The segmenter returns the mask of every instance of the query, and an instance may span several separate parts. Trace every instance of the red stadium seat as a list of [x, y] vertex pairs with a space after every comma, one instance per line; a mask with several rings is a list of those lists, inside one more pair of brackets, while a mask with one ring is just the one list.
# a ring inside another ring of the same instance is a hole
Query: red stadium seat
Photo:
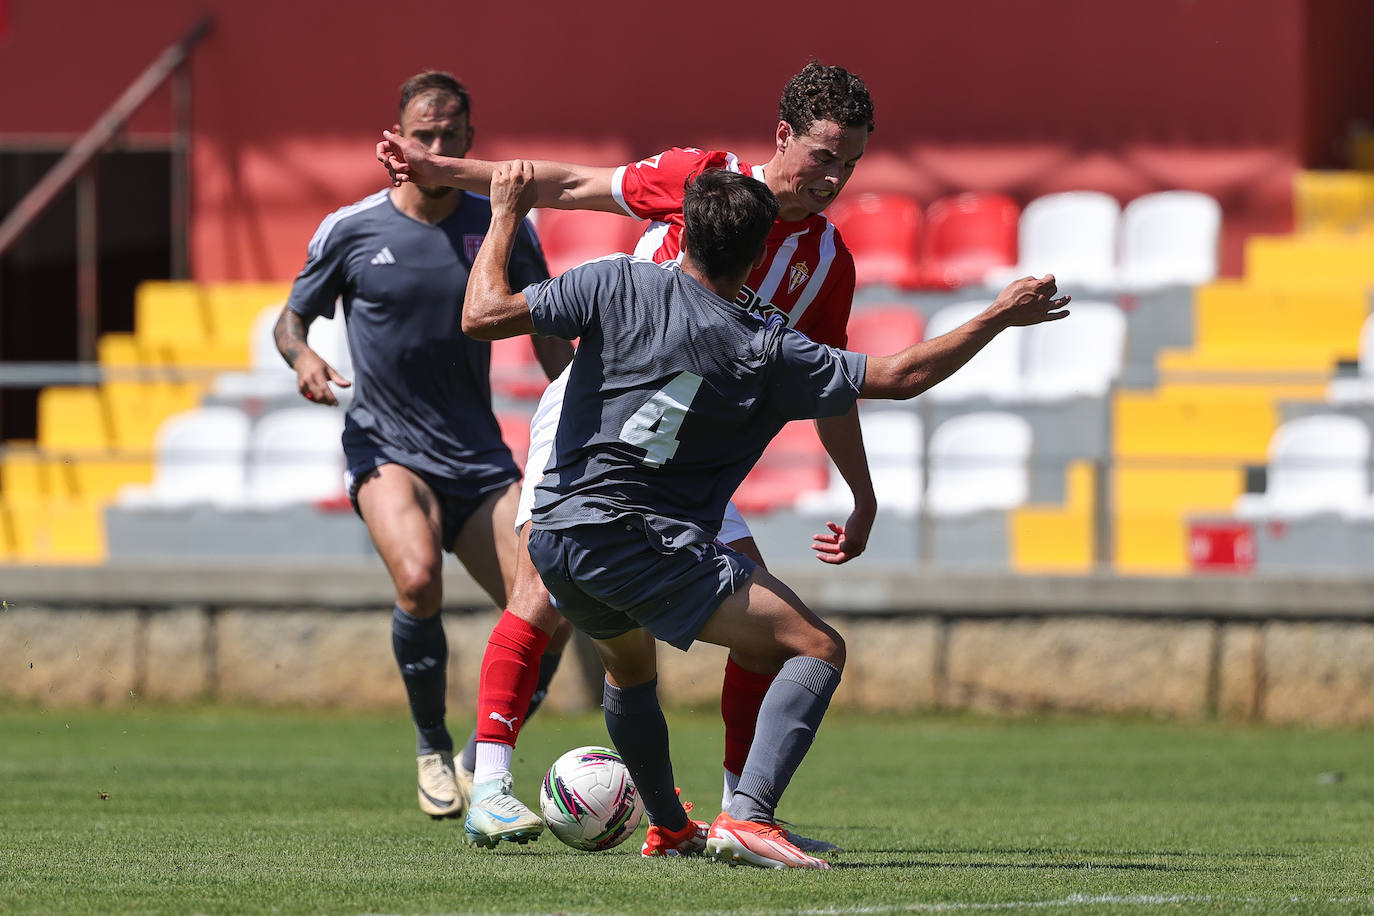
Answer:
[[773, 440], [734, 495], [736, 506], [743, 513], [759, 513], [792, 507], [802, 493], [826, 489], [828, 482], [828, 458], [816, 435], [812, 421], [795, 421], [787, 424]]
[[547, 379], [534, 353], [532, 342], [528, 335], [491, 341], [491, 382], [493, 391], [515, 398], [538, 398], [547, 385]]
[[826, 211], [826, 215], [837, 228], [855, 259], [857, 285], [881, 284], [902, 288], [912, 287], [920, 278], [919, 261], [924, 216], [918, 201], [906, 195], [894, 193], [864, 193], [851, 198], [842, 198]]
[[535, 225], [551, 274], [557, 275], [586, 261], [616, 252], [632, 252], [645, 224], [624, 215], [595, 211], [541, 209], [536, 212]]
[[852, 313], [847, 328], [848, 338], [847, 349], [872, 355], [891, 355], [924, 339], [925, 319], [923, 314], [911, 306], [900, 304], [885, 304], [862, 307]]
[[1015, 265], [1018, 257], [1017, 234], [1020, 209], [1012, 199], [1001, 194], [983, 193], [964, 193], [935, 200], [928, 209], [924, 239], [920, 285], [926, 288], [949, 289], [982, 282], [990, 269]]
[[531, 414], [520, 411], [499, 411], [495, 414], [499, 425], [503, 440], [510, 449], [517, 464], [523, 470], [527, 461], [530, 444], [530, 430]]

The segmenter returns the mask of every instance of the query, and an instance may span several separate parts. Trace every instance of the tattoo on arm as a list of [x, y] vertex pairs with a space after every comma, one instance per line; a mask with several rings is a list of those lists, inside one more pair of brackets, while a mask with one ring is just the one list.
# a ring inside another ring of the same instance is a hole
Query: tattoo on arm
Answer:
[[289, 308], [284, 308], [274, 328], [274, 339], [278, 349], [289, 366], [294, 368], [296, 361], [304, 350], [308, 348], [306, 343], [309, 321]]

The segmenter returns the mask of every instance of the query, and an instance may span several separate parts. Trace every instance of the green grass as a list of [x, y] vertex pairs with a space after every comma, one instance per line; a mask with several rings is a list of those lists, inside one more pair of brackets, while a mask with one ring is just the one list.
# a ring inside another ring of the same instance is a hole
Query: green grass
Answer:
[[[125, 913], [874, 914], [910, 912], [1047, 910], [1055, 913], [1222, 912], [1374, 912], [1374, 737], [1371, 733], [1242, 728], [1091, 719], [993, 720], [962, 717], [872, 717], [840, 712], [830, 716], [780, 812], [803, 830], [847, 847], [831, 872], [765, 872], [698, 860], [639, 860], [641, 833], [610, 853], [575, 853], [548, 835], [535, 845], [483, 851], [464, 846], [459, 822], [432, 822], [414, 807], [412, 735], [402, 715], [381, 717], [211, 709], [180, 712], [133, 707], [110, 712], [0, 710], [0, 913]], [[714, 716], [670, 712], [679, 784], [708, 819], [718, 809], [720, 725]], [[570, 746], [607, 741], [599, 716], [573, 719], [545, 715], [528, 729], [517, 752], [517, 792], [533, 803], [544, 765]]]

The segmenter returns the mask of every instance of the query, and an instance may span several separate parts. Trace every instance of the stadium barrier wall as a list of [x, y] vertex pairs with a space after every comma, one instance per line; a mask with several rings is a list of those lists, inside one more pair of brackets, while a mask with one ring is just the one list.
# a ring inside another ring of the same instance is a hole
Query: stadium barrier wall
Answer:
[[[1016, 713], [1067, 711], [1345, 727], [1374, 725], [1374, 583], [1368, 580], [1249, 578], [1138, 579], [962, 576], [934, 573], [874, 577], [857, 570], [796, 571], [781, 573], [847, 639], [848, 664], [835, 707], [904, 712], [955, 709]], [[371, 569], [10, 568], [0, 570], [0, 701], [55, 707], [210, 702], [319, 708], [402, 709], [406, 703], [390, 651], [386, 578]], [[450, 646], [450, 707], [457, 715], [474, 705], [479, 662], [497, 613], [464, 575], [447, 577], [445, 623]], [[667, 704], [711, 710], [718, 701], [724, 650], [702, 645], [685, 654], [666, 648], [660, 654], [660, 690]], [[555, 710], [581, 711], [599, 704], [599, 671], [587, 645], [579, 642], [564, 663], [547, 704]]]

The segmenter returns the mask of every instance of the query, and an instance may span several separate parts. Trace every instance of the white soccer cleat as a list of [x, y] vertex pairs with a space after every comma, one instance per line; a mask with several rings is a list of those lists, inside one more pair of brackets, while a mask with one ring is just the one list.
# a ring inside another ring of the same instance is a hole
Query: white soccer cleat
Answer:
[[451, 751], [440, 751], [417, 756], [418, 781], [417, 788], [419, 805], [422, 812], [436, 819], [462, 816], [467, 807], [468, 793], [457, 781]]
[[512, 777], [507, 773], [500, 779], [485, 782], [474, 790], [474, 797], [465, 822], [465, 837], [470, 844], [492, 849], [502, 840], [523, 844], [538, 839], [545, 826], [543, 820], [529, 808], [512, 795]]
[[831, 867], [824, 860], [808, 855], [788, 841], [786, 831], [778, 825], [759, 822], [737, 820], [722, 812], [712, 825], [706, 844], [706, 854], [731, 865], [742, 864], [770, 869], [801, 868], [827, 870]]
[[455, 761], [455, 780], [461, 792], [470, 800], [473, 798], [474, 778], [474, 773], [462, 765], [461, 761]]

